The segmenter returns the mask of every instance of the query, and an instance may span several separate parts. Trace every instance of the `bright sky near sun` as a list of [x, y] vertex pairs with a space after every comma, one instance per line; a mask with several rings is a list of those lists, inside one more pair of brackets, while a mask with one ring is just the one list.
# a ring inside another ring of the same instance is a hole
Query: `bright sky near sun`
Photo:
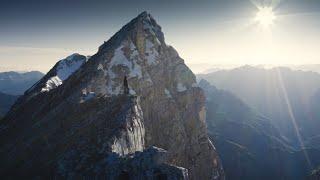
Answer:
[[201, 3], [197, 1], [183, 1], [179, 0], [171, 1], [164, 0], [160, 2], [144, 0], [121, 2], [111, 0], [107, 1], [81, 1], [74, 3], [58, 0], [47, 1], [32, 0], [28, 3], [17, 0], [3, 2], [0, 8], [0, 40], [0, 71], [9, 70], [38, 70], [46, 72], [59, 60], [75, 52], [90, 55], [94, 54], [99, 46], [110, 37], [126, 23], [144, 10], [148, 10], [163, 28], [167, 43], [175, 47], [181, 56], [192, 69], [207, 68], [211, 65], [274, 64], [320, 64], [320, 0], [237, 0], [205, 0]]
[[256, 5], [256, 11], [254, 17], [246, 17], [236, 18], [229, 21], [221, 21], [220, 25], [215, 24], [211, 29], [207, 28], [199, 31], [191, 32], [189, 36], [198, 38], [193, 39], [191, 44], [187, 42], [191, 39], [180, 40], [178, 46], [183, 51], [180, 51], [183, 57], [187, 57], [192, 60], [187, 62], [194, 64], [202, 62], [204, 67], [210, 64], [234, 64], [238, 65], [249, 64], [256, 65], [260, 64], [275, 65], [279, 65], [320, 64], [320, 37], [320, 25], [318, 20], [319, 16], [318, 12], [314, 12], [291, 14], [278, 14], [279, 8], [277, 4], [268, 6]]

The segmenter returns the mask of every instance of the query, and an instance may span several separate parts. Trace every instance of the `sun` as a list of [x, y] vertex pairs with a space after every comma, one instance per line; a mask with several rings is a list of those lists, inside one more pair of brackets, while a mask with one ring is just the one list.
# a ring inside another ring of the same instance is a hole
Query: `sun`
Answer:
[[264, 27], [271, 27], [269, 26], [273, 25], [274, 21], [276, 18], [275, 14], [274, 13], [272, 8], [270, 7], [261, 7], [263, 8], [259, 8], [259, 10], [257, 14], [256, 13], [255, 21], [257, 22]]

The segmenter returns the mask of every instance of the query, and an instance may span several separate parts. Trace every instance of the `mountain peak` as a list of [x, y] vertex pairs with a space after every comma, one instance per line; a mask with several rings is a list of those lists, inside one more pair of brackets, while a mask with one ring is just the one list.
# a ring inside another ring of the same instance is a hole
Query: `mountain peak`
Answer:
[[119, 30], [117, 33], [106, 42], [102, 45], [100, 46], [99, 51], [104, 51], [109, 47], [117, 47], [125, 40], [130, 40], [137, 46], [141, 46], [141, 42], [143, 42], [146, 38], [152, 41], [156, 41], [161, 45], [165, 45], [165, 41], [161, 26], [157, 24], [156, 20], [151, 16], [151, 14], [145, 11], [141, 13], [137, 16], [137, 17], [133, 19]]
[[137, 18], [140, 19], [147, 19], [152, 18], [151, 14], [146, 11], [144, 11], [138, 15]]
[[74, 53], [68, 56], [64, 59], [62, 60], [72, 60], [76, 58], [82, 56], [80, 57], [84, 56], [78, 53]]
[[46, 76], [45, 76], [37, 83], [25, 92], [28, 94], [32, 94], [31, 96], [44, 92], [48, 92], [53, 89], [59, 86], [71, 75], [77, 70], [88, 60], [87, 57], [78, 53], [74, 53], [59, 61], [58, 61], [54, 67], [48, 72]]
[[[99, 47], [98, 52], [71, 74], [61, 84], [50, 83], [51, 77], [60, 77], [56, 70], [41, 80], [42, 87], [46, 88], [43, 93], [39, 93], [30, 98], [26, 95], [15, 105], [5, 118], [12, 130], [8, 130], [15, 136], [17, 129], [27, 128], [21, 122], [32, 124], [35, 120], [40, 123], [56, 123], [60, 126], [72, 125], [65, 129], [71, 136], [74, 132], [85, 133], [89, 131], [79, 131], [73, 128], [86, 127], [93, 119], [98, 119], [101, 124], [93, 123], [92, 128], [101, 127], [107, 129], [90, 131], [91, 132], [114, 132], [114, 128], [103, 127], [111, 123], [105, 123], [105, 118], [114, 118], [116, 114], [108, 111], [113, 109], [121, 111], [122, 100], [118, 98], [124, 95], [140, 96], [141, 113], [145, 127], [145, 136], [140, 136], [144, 141], [143, 149], [154, 145], [168, 151], [168, 163], [187, 168], [190, 173], [191, 179], [223, 179], [223, 171], [217, 154], [207, 135], [205, 121], [205, 98], [203, 92], [196, 84], [196, 77], [189, 68], [185, 65], [184, 61], [173, 48], [165, 44], [164, 37], [160, 27], [149, 13], [143, 12], [124, 26], [109, 40]], [[120, 155], [128, 155], [126, 144], [132, 144], [135, 148], [141, 145], [136, 137], [141, 131], [130, 131], [127, 138], [135, 142], [130, 142], [120, 139], [112, 140], [118, 142], [114, 147]], [[53, 131], [46, 131], [53, 135], [60, 128], [49, 128]], [[106, 141], [98, 139], [97, 143], [103, 147]], [[115, 99], [115, 101], [108, 101], [107, 99]], [[38, 137], [44, 137], [40, 132]], [[85, 107], [80, 111], [78, 107]], [[91, 107], [92, 112], [86, 107]], [[107, 108], [106, 104], [113, 108]], [[53, 156], [59, 156], [59, 152]], [[132, 114], [132, 118], [137, 118]], [[19, 128], [15, 128], [18, 123]]]
[[159, 26], [156, 21], [151, 14], [146, 11], [145, 11], [141, 13], [137, 16], [137, 17], [131, 20], [127, 25], [132, 24], [139, 23], [143, 23], [145, 25], [150, 24], [148, 25], [155, 26]]

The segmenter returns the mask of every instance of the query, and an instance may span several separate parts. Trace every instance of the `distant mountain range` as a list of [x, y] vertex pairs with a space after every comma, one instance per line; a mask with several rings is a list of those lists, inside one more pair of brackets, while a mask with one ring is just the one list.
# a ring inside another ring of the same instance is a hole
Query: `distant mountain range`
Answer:
[[7, 111], [9, 111], [10, 108], [14, 103], [18, 97], [18, 96], [11, 95], [5, 94], [0, 92], [0, 118], [4, 116]]
[[308, 71], [320, 73], [320, 64], [311, 64], [309, 65], [302, 65], [290, 66], [288, 66], [294, 70], [297, 70]]
[[[200, 63], [198, 64], [190, 64], [190, 65], [195, 72], [201, 74], [206, 74], [216, 72], [218, 71], [229, 70], [241, 67], [244, 65], [230, 64], [225, 64], [227, 65], [219, 64], [212, 64]], [[320, 73], [320, 64], [315, 64], [295, 65], [271, 65], [264, 64], [260, 65], [249, 65], [252, 67], [257, 68], [268, 69], [284, 67], [290, 68], [292, 70], [312, 72]]]
[[307, 142], [309, 138], [319, 135], [319, 128], [320, 126], [318, 106], [314, 106], [320, 101], [316, 95], [320, 89], [320, 74], [312, 72], [299, 71], [295, 71], [288, 68], [280, 68], [266, 69], [247, 66], [236, 68], [237, 69], [218, 71], [213, 73], [198, 75], [199, 78], [205, 79], [218, 88], [226, 90], [233, 93], [257, 112], [269, 118], [273, 125], [280, 130], [281, 134], [287, 139], [290, 144], [298, 148], [304, 145], [300, 142], [303, 141]]
[[[299, 180], [308, 178], [315, 180], [319, 178], [320, 174], [316, 167], [320, 165], [320, 65], [269, 68], [246, 66], [231, 69], [226, 66], [222, 70], [218, 66], [208, 70], [206, 74], [199, 74], [198, 79], [186, 65], [174, 48], [166, 44], [161, 28], [150, 14], [143, 12], [122, 28], [109, 40], [100, 46], [98, 52], [91, 57], [73, 54], [57, 62], [46, 75], [36, 71], [24, 73], [12, 72], [0, 72], [0, 176], [4, 179], [51, 179], [89, 179], [93, 177], [97, 179], [168, 179], [195, 180], [199, 179], [228, 180]], [[200, 69], [207, 64], [201, 64]]]
[[38, 71], [34, 71], [22, 73], [11, 71], [9, 72], [1, 72], [0, 75], [0, 92], [13, 95], [21, 95], [36, 82], [40, 80], [44, 75], [44, 74]]
[[[201, 80], [198, 84], [205, 91], [207, 112], [206, 118], [209, 134], [216, 147], [221, 159], [222, 164], [224, 168], [226, 179], [234, 180], [241, 179], [252, 180], [259, 179], [263, 180], [274, 179], [289, 179], [296, 180], [305, 179], [312, 171], [316, 166], [320, 165], [320, 136], [310, 136], [304, 139], [304, 144], [310, 148], [302, 150], [293, 145], [289, 138], [284, 136], [282, 130], [277, 127], [275, 120], [271, 119], [272, 116], [265, 115], [266, 111], [260, 111], [259, 108], [253, 108], [239, 97], [246, 97], [238, 92], [250, 91], [253, 96], [247, 99], [256, 99], [256, 93], [266, 93], [259, 89], [254, 91], [249, 89], [252, 87], [258, 88], [263, 83], [257, 81], [262, 81], [271, 77], [275, 77], [275, 72], [280, 73], [283, 79], [285, 88], [289, 88], [289, 94], [295, 93], [304, 94], [309, 98], [308, 104], [315, 119], [320, 117], [319, 109], [320, 97], [320, 92], [317, 87], [318, 75], [311, 72], [294, 71], [286, 68], [274, 69], [269, 70], [248, 66], [237, 68], [238, 69], [220, 71], [210, 74], [199, 75]], [[74, 54], [62, 60], [53, 67], [51, 71], [26, 92], [25, 96], [33, 97], [40, 93], [48, 92], [58, 87], [83, 64], [87, 61], [87, 57], [78, 54]], [[5, 113], [18, 96], [9, 95], [0, 93], [0, 110]], [[221, 85], [219, 83], [235, 88], [235, 90], [226, 88], [219, 89], [204, 79], [210, 80], [214, 83]], [[302, 82], [307, 84], [302, 87], [307, 87], [306, 90], [299, 88], [299, 90], [293, 91], [288, 87], [300, 87]], [[244, 86], [238, 85], [236, 89], [234, 83], [239, 82], [241, 77]], [[319, 176], [317, 171], [313, 171], [312, 175], [309, 179]], [[311, 167], [306, 159], [305, 154], [310, 158]], [[258, 107], [254, 100], [252, 106]], [[302, 81], [305, 77], [308, 81]], [[165, 96], [172, 96], [171, 93]], [[275, 119], [280, 117], [273, 116]]]
[[[197, 77], [208, 81], [201, 80], [200, 86], [205, 90], [207, 98], [207, 120], [209, 132], [214, 139], [226, 173], [226, 177], [230, 179], [265, 179], [305, 179], [312, 170], [320, 165], [320, 134], [319, 130], [320, 124], [320, 74], [310, 71], [292, 70], [288, 68], [275, 68], [267, 69], [249, 66], [245, 66], [229, 70], [222, 70], [207, 74], [201, 74]], [[272, 131], [269, 131], [271, 126]]]
[[5, 114], [10, 108], [19, 96], [20, 95], [24, 94], [25, 91], [42, 78], [44, 74], [38, 71], [27, 72], [23, 73], [11, 71], [9, 72], [1, 72], [0, 75], [0, 117], [5, 115]]
[[[271, 124], [272, 121], [254, 111], [241, 100], [231, 93], [217, 88], [211, 85], [204, 79], [199, 82], [200, 87], [204, 89], [207, 99], [207, 116], [208, 132], [215, 144], [222, 161], [226, 176], [226, 179], [233, 180], [245, 179], [246, 180], [254, 180], [285, 179], [296, 180], [305, 179], [312, 170], [314, 166], [320, 165], [320, 149], [316, 149], [296, 150], [290, 146], [286, 139], [281, 136], [281, 132]], [[311, 168], [305, 157], [305, 152], [307, 153], [311, 164]]]

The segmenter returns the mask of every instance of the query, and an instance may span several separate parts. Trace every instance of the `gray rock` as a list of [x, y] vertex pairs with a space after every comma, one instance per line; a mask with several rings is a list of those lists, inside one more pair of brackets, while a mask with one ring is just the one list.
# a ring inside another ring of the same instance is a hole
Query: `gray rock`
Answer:
[[[79, 131], [76, 127], [89, 123], [99, 131], [87, 127], [82, 129], [87, 133], [78, 134], [86, 140], [71, 139], [67, 141], [86, 144], [85, 148], [101, 147], [97, 150], [90, 150], [92, 154], [112, 152], [120, 156], [124, 156], [151, 146], [156, 146], [167, 150], [167, 164], [187, 168], [191, 179], [224, 179], [222, 167], [218, 156], [207, 135], [205, 119], [205, 97], [201, 89], [196, 84], [195, 76], [173, 48], [165, 43], [161, 28], [149, 14], [144, 12], [127, 24], [108, 41], [101, 45], [98, 52], [94, 55], [60, 85], [41, 93], [36, 92], [43, 86], [37, 85], [15, 104], [1, 125], [5, 130], [0, 135], [1, 152], [0, 157], [6, 160], [8, 152], [23, 153], [22, 148], [12, 151], [14, 145], [7, 147], [13, 140], [18, 142], [19, 146], [29, 148], [30, 154], [23, 157], [30, 159], [33, 155], [48, 157], [48, 151], [58, 152], [55, 147], [65, 154], [67, 150], [56, 145], [63, 142], [66, 133], [71, 137]], [[126, 107], [127, 102], [116, 98], [124, 93], [124, 77], [127, 81], [130, 95], [136, 95], [140, 97], [141, 113], [129, 113], [129, 119], [141, 119], [138, 114], [143, 114], [144, 134], [137, 128], [132, 129], [130, 125], [127, 130], [120, 131], [114, 128], [113, 124], [118, 128], [119, 124], [118, 120], [123, 114], [120, 107]], [[85, 168], [92, 167], [103, 157], [96, 156], [83, 163]], [[39, 158], [39, 162], [57, 162], [58, 154], [54, 153], [47, 159]], [[46, 151], [37, 151], [33, 141], [44, 143], [40, 147], [47, 147]], [[72, 156], [78, 157], [79, 152], [75, 152], [73, 147], [67, 154], [73, 165]], [[35, 134], [41, 136], [41, 140], [34, 138]], [[82, 172], [80, 166], [75, 173]], [[113, 142], [105, 146], [103, 142]], [[92, 137], [96, 137], [97, 141], [92, 141]], [[16, 137], [18, 131], [21, 136]], [[144, 136], [143, 140], [138, 139]], [[100, 132], [105, 135], [100, 136]], [[3, 168], [1, 172], [6, 172]], [[29, 164], [34, 166], [33, 162]]]
[[320, 180], [320, 169], [316, 169], [318, 170], [314, 170], [308, 178], [308, 180]]
[[150, 180], [157, 179], [180, 180], [188, 180], [188, 171], [184, 168], [174, 166], [167, 164], [167, 151], [156, 147], [151, 147], [142, 152], [137, 152], [133, 154], [129, 155], [125, 157], [119, 157], [116, 155], [108, 159], [107, 162], [106, 167], [108, 167], [108, 171], [113, 173], [109, 177], [109, 179], [122, 179], [143, 180], [143, 179]]

